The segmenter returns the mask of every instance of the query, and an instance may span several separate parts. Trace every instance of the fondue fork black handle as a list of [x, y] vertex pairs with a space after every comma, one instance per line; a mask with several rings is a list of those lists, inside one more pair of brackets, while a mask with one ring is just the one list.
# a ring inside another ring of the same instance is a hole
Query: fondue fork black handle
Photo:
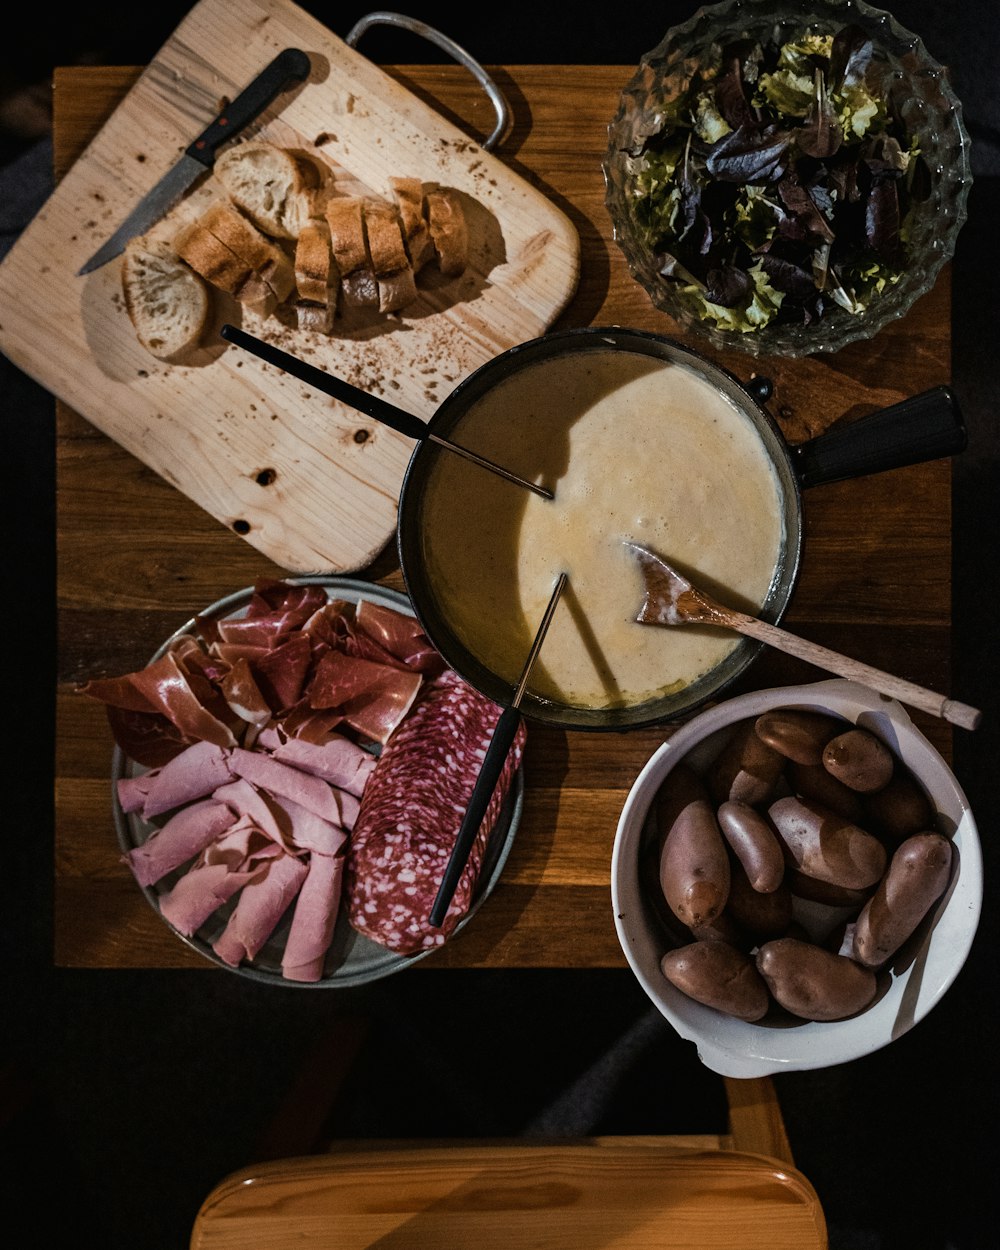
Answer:
[[496, 474], [549, 500], [554, 497], [551, 491], [517, 476], [506, 469], [465, 448], [430, 432], [424, 422], [414, 415], [372, 395], [340, 378], [306, 362], [227, 322], [219, 331], [222, 338], [249, 351], [264, 361], [288, 373], [316, 389], [337, 399], [414, 441], [431, 441]]
[[519, 707], [535, 660], [540, 650], [559, 599], [567, 583], [567, 574], [561, 573], [557, 581], [538, 629], [511, 703], [503, 711], [496, 725], [429, 917], [431, 926], [441, 927], [446, 916], [516, 734], [520, 720]]

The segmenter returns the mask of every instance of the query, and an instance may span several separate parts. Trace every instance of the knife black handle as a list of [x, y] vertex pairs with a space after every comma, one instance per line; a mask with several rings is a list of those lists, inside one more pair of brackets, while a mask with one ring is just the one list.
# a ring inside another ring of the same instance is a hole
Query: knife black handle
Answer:
[[278, 95], [294, 82], [304, 81], [310, 73], [311, 64], [307, 54], [296, 48], [287, 48], [274, 58], [262, 72], [230, 103], [186, 150], [186, 155], [211, 169], [219, 147], [241, 131], [259, 116]]

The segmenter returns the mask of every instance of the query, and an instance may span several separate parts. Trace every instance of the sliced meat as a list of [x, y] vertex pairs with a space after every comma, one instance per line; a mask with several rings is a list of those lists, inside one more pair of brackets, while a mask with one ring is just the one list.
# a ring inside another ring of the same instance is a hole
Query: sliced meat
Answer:
[[230, 755], [232, 772], [258, 788], [269, 792], [277, 797], [290, 799], [334, 824], [349, 828], [353, 825], [359, 803], [355, 796], [336, 790], [323, 780], [276, 760], [265, 753], [236, 748]]
[[478, 693], [450, 669], [427, 682], [410, 715], [388, 742], [368, 783], [348, 849], [346, 879], [350, 923], [358, 932], [395, 951], [410, 953], [443, 944], [470, 907], [487, 845], [523, 753], [526, 729], [522, 720], [442, 927], [431, 927], [428, 918], [501, 709]]
[[213, 950], [225, 962], [236, 968], [244, 959], [254, 960], [276, 928], [301, 887], [308, 871], [307, 863], [294, 856], [286, 854], [269, 862], [265, 873], [243, 886], [236, 905], [223, 931], [213, 943]]
[[345, 862], [344, 857], [313, 854], [310, 858], [308, 872], [299, 892], [282, 959], [282, 974], [287, 979], [303, 983], [321, 980], [326, 953], [332, 941], [340, 905]]
[[141, 886], [149, 886], [198, 855], [237, 820], [236, 814], [224, 804], [211, 798], [198, 801], [178, 811], [143, 843], [123, 856]]
[[336, 733], [320, 744], [294, 738], [272, 747], [272, 755], [281, 762], [322, 778], [329, 783], [360, 798], [376, 761], [375, 756], [344, 736]]
[[229, 766], [230, 750], [207, 741], [193, 744], [160, 768], [146, 775], [143, 781], [145, 797], [142, 807], [142, 816], [146, 820], [209, 795], [220, 786], [232, 780], [233, 776]]

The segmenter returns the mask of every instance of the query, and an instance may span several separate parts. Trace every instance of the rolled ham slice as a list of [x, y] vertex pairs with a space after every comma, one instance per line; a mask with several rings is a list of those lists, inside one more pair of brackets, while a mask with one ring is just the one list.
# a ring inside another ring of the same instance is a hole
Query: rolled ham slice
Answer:
[[[228, 749], [207, 741], [193, 744], [160, 768], [147, 774], [140, 785], [130, 790], [126, 785], [123, 803], [132, 801], [136, 792], [145, 787], [142, 815], [146, 820], [209, 795], [221, 785], [234, 779], [228, 763], [229, 753]], [[121, 798], [123, 784], [119, 783], [119, 794]]]
[[376, 762], [376, 757], [343, 735], [332, 735], [326, 742], [316, 743], [294, 738], [274, 746], [271, 751], [275, 759], [322, 778], [330, 784], [360, 798]]
[[332, 940], [340, 904], [345, 860], [341, 855], [333, 856], [314, 854], [310, 858], [308, 873], [299, 893], [282, 960], [282, 974], [286, 979], [302, 982], [313, 982], [321, 979], [326, 955]]
[[245, 885], [224, 930], [213, 944], [213, 950], [225, 962], [236, 968], [244, 959], [254, 960], [268, 940], [301, 887], [308, 873], [308, 864], [294, 856], [285, 854], [269, 863], [264, 874]]
[[337, 790], [320, 778], [303, 772], [263, 753], [237, 748], [231, 753], [229, 764], [234, 774], [247, 780], [253, 785], [274, 795], [290, 799], [334, 824], [350, 829], [354, 824], [360, 804], [356, 797], [346, 792]]
[[161, 914], [182, 934], [190, 936], [198, 930], [219, 907], [226, 903], [244, 886], [266, 872], [268, 862], [284, 854], [281, 846], [265, 836], [246, 818], [241, 818], [204, 850], [194, 865], [159, 902]]
[[172, 871], [198, 855], [237, 820], [237, 815], [226, 805], [210, 798], [198, 801], [178, 811], [143, 843], [123, 856], [141, 886], [151, 886]]

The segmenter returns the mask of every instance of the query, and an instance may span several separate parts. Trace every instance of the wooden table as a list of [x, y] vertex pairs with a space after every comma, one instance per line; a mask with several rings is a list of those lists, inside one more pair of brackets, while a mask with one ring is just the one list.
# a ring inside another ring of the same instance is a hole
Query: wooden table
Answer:
[[[141, 668], [166, 636], [206, 605], [254, 581], [283, 572], [63, 404], [57, 403], [58, 667], [55, 817], [54, 959], [59, 967], [213, 968], [174, 936], [149, 906], [120, 859], [111, 816], [111, 740], [102, 706], [75, 693], [75, 682]], [[668, 730], [646, 729], [624, 734], [569, 733], [529, 725], [523, 819], [502, 879], [468, 930], [417, 967], [625, 967], [610, 911], [610, 858], [616, 823], [630, 784]], [[804, 554], [799, 582], [784, 622], [794, 632], [937, 691], [950, 690], [951, 462], [938, 461], [806, 492]], [[515, 125], [497, 153], [570, 215], [581, 236], [581, 281], [556, 328], [615, 323], [683, 337], [629, 276], [606, 217], [601, 166], [607, 127], [633, 67], [491, 66], [512, 107]], [[950, 380], [950, 272], [946, 269], [932, 292], [870, 343], [854, 345], [830, 358], [766, 362], [776, 388], [769, 407], [791, 441]], [[64, 173], [135, 80], [137, 69], [88, 67], [57, 70], [54, 86], [56, 174]], [[489, 106], [468, 73], [457, 66], [404, 66], [390, 71], [478, 138], [492, 129]], [[732, 693], [828, 676], [788, 657], [766, 651]], [[403, 588], [393, 550], [356, 575]], [[950, 756], [951, 734], [944, 722], [914, 712], [914, 719], [943, 754]], [[755, 370], [751, 357], [705, 353], [746, 380]]]

